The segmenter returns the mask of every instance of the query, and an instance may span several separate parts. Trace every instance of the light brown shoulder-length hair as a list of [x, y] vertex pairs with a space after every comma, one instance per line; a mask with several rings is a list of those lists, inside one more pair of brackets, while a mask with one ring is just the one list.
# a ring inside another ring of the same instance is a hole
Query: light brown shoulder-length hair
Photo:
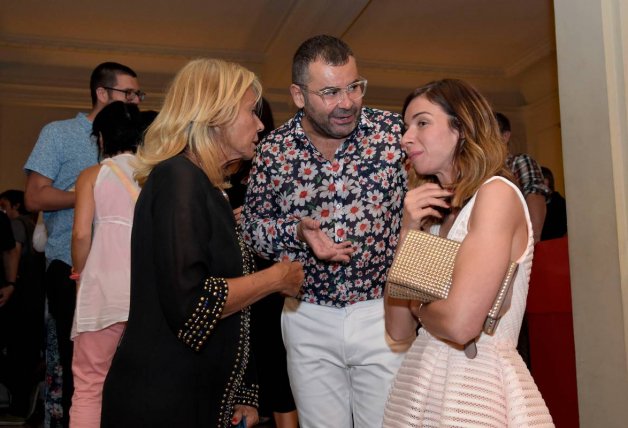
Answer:
[[237, 116], [240, 104], [247, 90], [252, 87], [259, 103], [262, 95], [261, 85], [254, 73], [238, 64], [217, 59], [197, 59], [191, 61], [180, 70], [172, 82], [166, 95], [162, 109], [146, 132], [143, 145], [138, 149], [136, 157], [136, 178], [142, 186], [154, 167], [161, 162], [183, 152], [204, 171], [213, 185], [220, 188], [228, 187], [225, 181], [223, 166], [224, 129], [232, 124]]
[[[504, 177], [512, 181], [513, 177], [506, 165], [507, 147], [502, 141], [498, 126], [492, 110], [487, 100], [474, 88], [466, 82], [456, 79], [445, 79], [434, 81], [416, 89], [406, 97], [403, 109], [403, 117], [411, 101], [418, 97], [422, 96], [432, 103], [440, 106], [449, 117], [449, 127], [459, 132], [460, 137], [457, 144], [452, 161], [455, 176], [452, 185], [454, 192], [451, 203], [453, 208], [460, 208], [470, 199], [487, 179], [495, 175]], [[411, 181], [418, 183], [427, 181], [438, 182], [434, 176], [421, 176], [412, 171], [413, 176]]]

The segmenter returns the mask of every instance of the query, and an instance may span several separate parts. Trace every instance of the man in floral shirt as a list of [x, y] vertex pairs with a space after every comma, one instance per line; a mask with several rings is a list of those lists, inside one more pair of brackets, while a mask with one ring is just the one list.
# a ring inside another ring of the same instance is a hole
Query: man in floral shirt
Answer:
[[270, 134], [260, 143], [252, 170], [243, 215], [245, 239], [263, 257], [276, 260], [287, 258], [303, 262], [305, 271], [304, 285], [297, 298], [287, 298], [282, 316], [282, 326], [288, 361], [288, 369], [301, 427], [380, 427], [390, 383], [403, 357], [402, 353], [392, 351], [386, 343], [384, 326], [383, 295], [387, 271], [392, 261], [399, 234], [402, 203], [406, 187], [405, 159], [400, 146], [402, 123], [400, 115], [361, 106], [368, 82], [358, 74], [356, 61], [351, 50], [343, 41], [331, 36], [317, 36], [303, 42], [293, 59], [291, 94], [299, 110], [295, 117]]

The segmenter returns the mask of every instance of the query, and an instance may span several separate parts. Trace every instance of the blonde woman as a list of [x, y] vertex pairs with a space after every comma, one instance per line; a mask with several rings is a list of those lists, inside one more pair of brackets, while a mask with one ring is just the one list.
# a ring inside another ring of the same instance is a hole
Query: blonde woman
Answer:
[[303, 279], [302, 265], [295, 262], [282, 262], [253, 274], [252, 257], [240, 237], [232, 211], [224, 194], [226, 166], [235, 160], [252, 158], [261, 126], [256, 107], [261, 97], [261, 86], [254, 73], [236, 64], [210, 58], [189, 62], [176, 76], [165, 98], [163, 107], [146, 134], [144, 145], [138, 150], [137, 179], [143, 187], [136, 207], [131, 249], [131, 303], [127, 329], [116, 354], [104, 387], [102, 427], [228, 427], [239, 423], [246, 417], [245, 425], [251, 427], [257, 422], [257, 384], [249, 351], [249, 304], [275, 291], [295, 296]]
[[[412, 229], [420, 229], [461, 242], [454, 269], [452, 286], [448, 298], [427, 304], [386, 298], [386, 329], [391, 338], [400, 342], [414, 341], [393, 383], [385, 412], [384, 427], [430, 427], [434, 426], [507, 427], [554, 426], [548, 410], [525, 365], [515, 348], [525, 307], [533, 249], [533, 233], [526, 202], [518, 188], [510, 181], [505, 162], [506, 153], [492, 112], [487, 101], [472, 87], [460, 80], [446, 79], [427, 84], [410, 94], [403, 109], [406, 130], [402, 139], [402, 146], [413, 169], [425, 182], [407, 193], [404, 204], [401, 240]], [[511, 259], [521, 264], [514, 283], [511, 307], [503, 317], [494, 335], [483, 334], [482, 327]], [[477, 357], [468, 359], [462, 347], [470, 341], [477, 341]], [[415, 341], [416, 327], [422, 325]]]

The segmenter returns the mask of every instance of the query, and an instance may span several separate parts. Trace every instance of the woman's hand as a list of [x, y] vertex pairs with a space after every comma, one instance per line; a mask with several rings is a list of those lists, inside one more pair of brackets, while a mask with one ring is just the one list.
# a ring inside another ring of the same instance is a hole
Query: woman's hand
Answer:
[[452, 191], [444, 189], [437, 184], [433, 183], [427, 183], [408, 191], [404, 200], [404, 204], [402, 228], [407, 230], [414, 229], [420, 229], [426, 218], [431, 217], [442, 218], [442, 215], [438, 208], [447, 210], [451, 207], [447, 199], [453, 195]]
[[237, 224], [238, 223], [239, 223], [241, 218], [242, 208], [243, 207], [239, 207], [235, 209], [234, 208], [233, 213]]
[[281, 261], [267, 268], [249, 275], [236, 278], [231, 278], [227, 280], [229, 291], [226, 304], [223, 309], [222, 318], [229, 316], [234, 313], [268, 295], [277, 292], [285, 296], [294, 297], [299, 293], [304, 277], [303, 268], [301, 262]]
[[242, 405], [235, 405], [232, 420], [232, 425], [238, 425], [244, 416], [246, 419], [246, 427], [252, 427], [256, 425], [259, 421], [258, 412], [256, 408], [250, 406]]
[[283, 261], [275, 264], [278, 273], [278, 277], [277, 281], [280, 287], [279, 292], [283, 295], [289, 297], [296, 297], [300, 290], [304, 277], [303, 265], [299, 262]]

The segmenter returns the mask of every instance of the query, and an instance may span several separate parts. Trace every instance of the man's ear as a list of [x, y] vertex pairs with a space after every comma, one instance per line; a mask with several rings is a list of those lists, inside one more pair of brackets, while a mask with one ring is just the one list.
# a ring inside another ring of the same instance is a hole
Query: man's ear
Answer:
[[106, 105], [109, 101], [109, 95], [108, 91], [104, 88], [99, 86], [96, 90], [96, 94], [98, 102], [103, 105]]
[[295, 84], [291, 84], [290, 88], [290, 92], [292, 96], [294, 104], [300, 109], [303, 108], [305, 104], [304, 95], [302, 90], [299, 86]]

